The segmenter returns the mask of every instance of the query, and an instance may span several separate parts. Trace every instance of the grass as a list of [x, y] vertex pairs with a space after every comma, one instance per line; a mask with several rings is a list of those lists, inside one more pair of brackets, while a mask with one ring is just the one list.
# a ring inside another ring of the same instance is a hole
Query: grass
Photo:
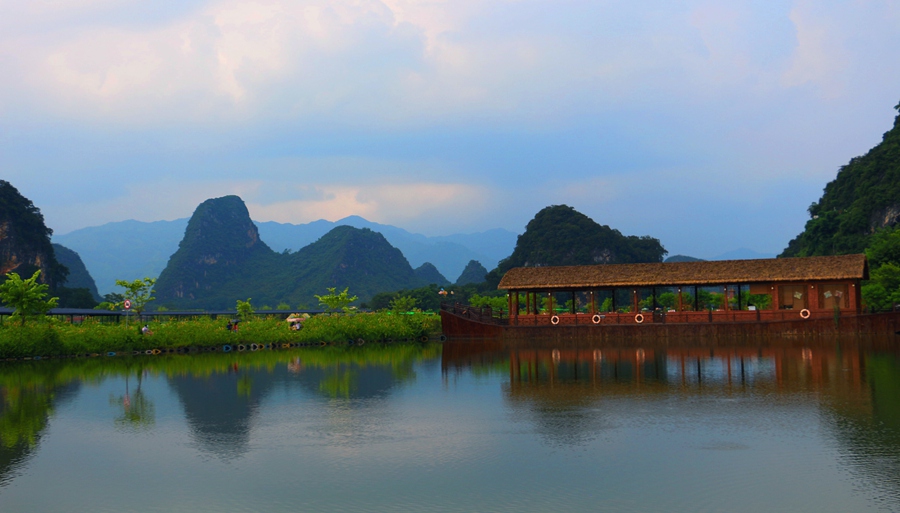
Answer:
[[224, 328], [227, 321], [202, 318], [187, 320], [173, 318], [149, 323], [152, 335], [141, 335], [139, 326], [106, 323], [90, 319], [76, 325], [54, 320], [33, 321], [23, 326], [8, 323], [0, 326], [0, 358], [54, 357], [97, 353], [146, 351], [155, 349], [168, 350], [247, 345], [289, 344], [300, 345], [409, 340], [417, 340], [440, 334], [440, 320], [438, 316], [421, 313], [397, 315], [386, 312], [359, 314], [317, 315], [305, 321], [303, 329], [293, 330], [280, 318], [258, 319], [240, 323], [238, 331], [233, 332]]

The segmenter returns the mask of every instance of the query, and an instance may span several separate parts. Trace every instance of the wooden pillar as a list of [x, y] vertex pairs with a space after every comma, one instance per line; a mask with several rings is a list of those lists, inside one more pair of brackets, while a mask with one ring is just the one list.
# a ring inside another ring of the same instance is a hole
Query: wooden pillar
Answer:
[[698, 311], [699, 309], [699, 299], [698, 286], [694, 285], [694, 311]]
[[576, 314], [576, 292], [574, 291], [572, 291], [572, 314]]
[[633, 292], [633, 309], [632, 313], [638, 313], [639, 311], [639, 304], [638, 293], [636, 289], [634, 289]]
[[591, 315], [592, 315], [596, 314], [596, 298], [593, 289], [590, 293], [591, 305], [590, 309]]
[[611, 303], [613, 313], [617, 312], [616, 301], [616, 290], [617, 289], [613, 288], [611, 293], [612, 295], [612, 299]]
[[552, 292], [548, 292], [548, 312], [550, 316], [554, 315], [553, 294]]
[[772, 300], [772, 309], [777, 311], [781, 308], [780, 301], [780, 294], [779, 287], [775, 284], [770, 284], [770, 288]]
[[854, 282], [849, 283], [848, 291], [849, 295], [848, 302], [848, 307], [854, 311], [858, 314], [862, 313], [861, 312], [861, 301], [859, 280], [854, 280]]
[[678, 311], [681, 312], [683, 311], [683, 299], [682, 288], [678, 286]]
[[821, 308], [819, 304], [819, 298], [818, 291], [815, 284], [809, 284], [807, 287], [808, 302], [807, 308], [811, 310], [817, 310]]

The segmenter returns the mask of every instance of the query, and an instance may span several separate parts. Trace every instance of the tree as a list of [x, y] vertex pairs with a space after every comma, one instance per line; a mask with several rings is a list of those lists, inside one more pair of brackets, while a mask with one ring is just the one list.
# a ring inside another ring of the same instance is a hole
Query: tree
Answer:
[[356, 296], [350, 296], [348, 292], [349, 287], [344, 289], [340, 294], [336, 293], [336, 287], [327, 288], [329, 293], [321, 296], [315, 294], [314, 297], [319, 301], [320, 305], [325, 307], [328, 311], [334, 311], [341, 310], [345, 312], [349, 310], [348, 305], [359, 298]]
[[251, 304], [251, 298], [249, 298], [245, 301], [237, 300], [236, 304], [236, 308], [238, 316], [241, 320], [245, 322], [250, 320], [254, 314], [254, 310]]
[[147, 303], [156, 299], [152, 294], [156, 291], [152, 289], [156, 282], [155, 278], [144, 277], [146, 278], [135, 280], [131, 282], [123, 280], [116, 280], [116, 285], [125, 288], [124, 298], [131, 301], [131, 307], [140, 317]]
[[403, 296], [396, 298], [390, 302], [390, 308], [393, 312], [398, 313], [412, 312], [416, 308], [417, 300], [410, 296]]
[[507, 297], [491, 296], [482, 296], [478, 294], [473, 294], [469, 300], [469, 305], [476, 307], [489, 307], [495, 310], [505, 310], [508, 306]]
[[6, 274], [6, 281], [0, 285], [0, 300], [7, 306], [14, 309], [13, 317], [20, 317], [23, 327], [28, 317], [44, 315], [57, 305], [58, 297], [46, 298], [49, 285], [38, 283], [41, 270], [36, 270], [30, 279], [22, 280], [18, 273], [12, 272]]

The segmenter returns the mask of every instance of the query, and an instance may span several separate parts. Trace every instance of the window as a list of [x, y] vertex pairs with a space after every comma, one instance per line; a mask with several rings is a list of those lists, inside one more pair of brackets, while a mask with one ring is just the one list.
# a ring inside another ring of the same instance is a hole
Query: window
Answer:
[[780, 298], [780, 304], [781, 308], [798, 310], [807, 308], [807, 285], [786, 285], [784, 286], [779, 286]]
[[848, 295], [849, 288], [847, 284], [833, 283], [819, 285], [819, 306], [824, 309], [845, 308], [849, 308]]

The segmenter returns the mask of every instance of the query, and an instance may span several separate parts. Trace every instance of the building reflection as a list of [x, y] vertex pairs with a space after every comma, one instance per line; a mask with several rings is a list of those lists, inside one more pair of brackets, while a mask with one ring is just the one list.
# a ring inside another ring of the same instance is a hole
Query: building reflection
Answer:
[[449, 342], [444, 345], [442, 368], [445, 376], [463, 372], [492, 372], [507, 377], [502, 386], [505, 400], [513, 412], [533, 423], [549, 444], [579, 444], [591, 439], [618, 420], [604, 407], [620, 398], [631, 404], [656, 397], [699, 397], [711, 394], [734, 397], [766, 396], [767, 401], [747, 401], [747, 408], [762, 407], [781, 396], [790, 407], [816, 406], [822, 414], [821, 419], [840, 446], [845, 463], [867, 476], [890, 504], [900, 503], [900, 354], [895, 340], [855, 340], [845, 341], [820, 341], [782, 340], [777, 343], [663, 344], [656, 346], [611, 346], [559, 340], [506, 343], [496, 340]]

